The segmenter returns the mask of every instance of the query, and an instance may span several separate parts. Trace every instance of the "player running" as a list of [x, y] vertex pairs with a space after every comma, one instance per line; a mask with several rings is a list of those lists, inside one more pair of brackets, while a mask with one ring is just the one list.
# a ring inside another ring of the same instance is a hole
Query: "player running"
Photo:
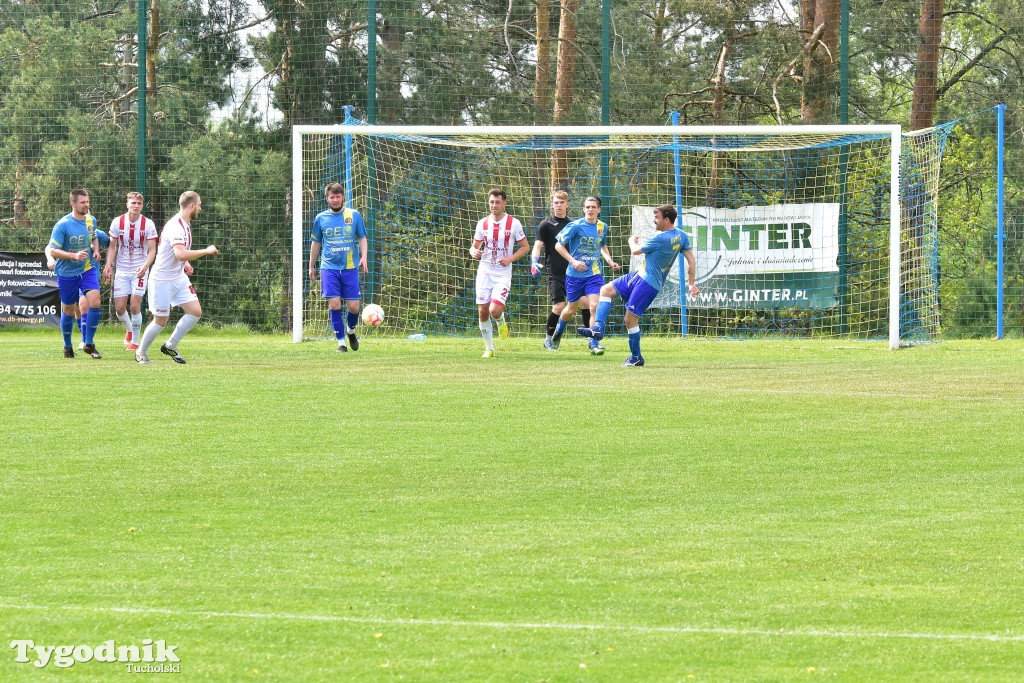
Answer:
[[[90, 310], [89, 299], [86, 294], [85, 290], [80, 287], [79, 291], [78, 310], [76, 323], [81, 333], [82, 341], [78, 346], [79, 350], [84, 350], [85, 346], [86, 328]], [[101, 254], [104, 249], [108, 249], [110, 244], [110, 238], [107, 233], [98, 228], [95, 231], [97, 240]], [[84, 269], [85, 272], [95, 268], [97, 273], [99, 272], [100, 262], [93, 259], [90, 253]], [[102, 317], [102, 311], [100, 311], [100, 317]]]
[[186, 364], [185, 359], [178, 353], [177, 345], [201, 318], [202, 311], [195, 288], [188, 277], [193, 271], [189, 262], [202, 257], [219, 253], [217, 247], [212, 245], [200, 250], [192, 249], [192, 223], [201, 211], [201, 196], [193, 191], [185, 191], [179, 198], [179, 211], [164, 226], [148, 286], [149, 306], [153, 318], [143, 334], [140, 346], [135, 352], [137, 363], [145, 365], [151, 364], [147, 350], [167, 324], [172, 306], [180, 307], [184, 311], [168, 341], [159, 348], [162, 353], [169, 356], [178, 364]]
[[[316, 282], [316, 259], [320, 255], [321, 285], [322, 295], [328, 302], [331, 325], [338, 343], [337, 352], [358, 351], [359, 341], [354, 331], [359, 321], [360, 302], [361, 296], [358, 270], [354, 255], [357, 243], [360, 253], [358, 266], [364, 273], [368, 271], [367, 257], [368, 247], [365, 225], [361, 214], [354, 209], [345, 207], [345, 192], [341, 183], [329, 183], [325, 189], [325, 197], [329, 208], [316, 216], [313, 223], [309, 265], [309, 277], [311, 282]], [[342, 316], [341, 303], [344, 298], [348, 315]]]
[[[546, 270], [548, 292], [551, 306], [547, 319], [544, 347], [550, 351], [554, 350], [551, 340], [560, 315], [566, 304], [566, 270], [569, 262], [556, 250], [557, 235], [571, 220], [567, 214], [569, 206], [569, 196], [565, 190], [555, 190], [551, 197], [552, 214], [539, 223], [537, 230], [537, 237], [534, 243], [531, 256], [531, 275], [538, 276], [542, 270]], [[590, 308], [585, 308], [581, 311], [584, 327], [590, 324]], [[544, 250], [544, 264], [540, 262], [541, 250], [542, 246]]]
[[157, 251], [156, 243], [157, 233], [154, 222], [141, 214], [145, 197], [140, 192], [128, 192], [126, 200], [127, 212], [113, 219], [109, 231], [111, 241], [104, 270], [104, 282], [110, 283], [113, 269], [113, 298], [116, 316], [126, 329], [125, 346], [127, 350], [136, 351], [139, 347], [142, 321], [141, 302], [146, 291], [149, 269], [155, 259]]
[[676, 209], [670, 205], [664, 205], [654, 210], [654, 221], [657, 234], [641, 244], [640, 235], [632, 235], [628, 241], [632, 255], [646, 254], [644, 265], [638, 271], [623, 275], [602, 287], [593, 327], [578, 327], [578, 334], [598, 340], [602, 338], [613, 298], [620, 296], [626, 300], [625, 323], [627, 330], [630, 355], [622, 365], [626, 367], [644, 366], [645, 362], [641, 353], [639, 320], [662, 288], [667, 272], [673, 267], [680, 251], [686, 261], [688, 289], [691, 296], [699, 295], [699, 290], [695, 284], [696, 262], [687, 233], [674, 226], [677, 215]]
[[[551, 342], [551, 347], [557, 350], [566, 326], [574, 315], [580, 301], [586, 296], [588, 306], [592, 312], [597, 308], [599, 292], [604, 284], [601, 262], [602, 257], [615, 272], [620, 265], [611, 258], [607, 245], [607, 225], [598, 219], [601, 207], [601, 199], [591, 195], [584, 202], [584, 217], [568, 224], [557, 236], [556, 250], [570, 264], [566, 271], [566, 296], [567, 304], [560, 314]], [[594, 355], [602, 355], [604, 351], [597, 338], [591, 338], [590, 353]]]
[[[520, 221], [505, 212], [507, 197], [504, 190], [495, 187], [488, 194], [490, 215], [478, 220], [469, 252], [472, 258], [480, 260], [476, 281], [476, 298], [479, 326], [485, 346], [483, 358], [494, 358], [493, 330], [492, 321], [497, 324], [500, 338], [505, 339], [509, 337], [509, 327], [504, 315], [504, 308], [510, 291], [512, 275], [512, 263], [529, 253], [530, 247]], [[513, 243], [520, 247], [513, 253]]]

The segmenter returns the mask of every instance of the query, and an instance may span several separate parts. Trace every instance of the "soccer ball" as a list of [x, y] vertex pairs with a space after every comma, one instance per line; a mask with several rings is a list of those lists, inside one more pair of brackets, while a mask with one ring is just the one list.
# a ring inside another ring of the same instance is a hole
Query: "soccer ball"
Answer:
[[377, 327], [384, 321], [384, 311], [379, 305], [371, 303], [364, 307], [362, 314], [362, 319], [365, 324], [372, 327]]

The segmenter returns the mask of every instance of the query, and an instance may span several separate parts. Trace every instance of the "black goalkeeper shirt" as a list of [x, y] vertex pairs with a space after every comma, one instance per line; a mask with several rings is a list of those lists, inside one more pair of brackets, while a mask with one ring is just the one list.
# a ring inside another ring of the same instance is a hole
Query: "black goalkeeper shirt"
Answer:
[[545, 254], [543, 264], [547, 268], [549, 277], [564, 278], [568, 263], [555, 248], [557, 235], [572, 219], [568, 217], [560, 218], [552, 215], [542, 221], [537, 227], [537, 237], [544, 245]]

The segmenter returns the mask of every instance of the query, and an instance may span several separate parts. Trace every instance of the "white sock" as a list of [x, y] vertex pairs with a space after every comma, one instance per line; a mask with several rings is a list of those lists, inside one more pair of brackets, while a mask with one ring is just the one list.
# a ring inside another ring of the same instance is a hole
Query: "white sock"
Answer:
[[193, 328], [200, 318], [189, 314], [183, 314], [175, 327], [167, 344], [171, 348], [176, 349], [178, 344], [189, 331]]
[[139, 344], [139, 340], [141, 335], [142, 321], [142, 316], [141, 312], [138, 314], [132, 314], [131, 319], [132, 344]]
[[504, 323], [505, 321], [505, 317], [503, 312], [498, 318], [494, 318], [492, 317], [491, 319], [495, 324], [500, 325]]
[[480, 331], [487, 349], [492, 350], [494, 349], [493, 340], [493, 330], [490, 319], [487, 321], [483, 321], [479, 323]]
[[124, 313], [117, 316], [118, 320], [123, 324], [127, 332], [132, 333], [132, 321], [127, 311], [124, 312]]
[[158, 325], [155, 321], [151, 321], [151, 323], [147, 326], [140, 345], [138, 352], [143, 355], [146, 355], [150, 346], [164, 328], [164, 326]]

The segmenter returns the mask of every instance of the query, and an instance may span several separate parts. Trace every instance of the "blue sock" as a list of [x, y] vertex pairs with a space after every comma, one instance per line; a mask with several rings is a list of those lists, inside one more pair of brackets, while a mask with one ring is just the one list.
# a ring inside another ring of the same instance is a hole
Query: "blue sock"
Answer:
[[101, 317], [101, 312], [99, 308], [91, 308], [88, 312], [85, 327], [84, 340], [87, 345], [91, 345], [94, 343], [94, 339]]
[[75, 319], [75, 323], [81, 335], [82, 340], [84, 342], [86, 330], [85, 323], [87, 318], [83, 315], [81, 315]]
[[603, 331], [605, 325], [610, 312], [611, 304], [611, 299], [605, 300], [602, 298], [599, 302], [596, 314], [596, 320], [593, 326], [595, 330]]
[[347, 314], [347, 325], [349, 330], [354, 330], [359, 321], [359, 317], [358, 313], [354, 313], [350, 311]]
[[640, 338], [641, 336], [639, 327], [628, 329], [628, 340], [630, 351], [633, 358], [641, 358], [640, 343]]
[[60, 319], [60, 326], [64, 342], [64, 348], [72, 348], [72, 332], [74, 327], [75, 321], [74, 317], [62, 312]]
[[336, 339], [339, 340], [343, 339], [345, 332], [344, 328], [343, 315], [341, 310], [330, 309], [329, 312], [330, 316], [331, 326], [335, 334]]
[[566, 322], [560, 318], [559, 319], [555, 328], [554, 334], [559, 335], [563, 333], [566, 327]]

